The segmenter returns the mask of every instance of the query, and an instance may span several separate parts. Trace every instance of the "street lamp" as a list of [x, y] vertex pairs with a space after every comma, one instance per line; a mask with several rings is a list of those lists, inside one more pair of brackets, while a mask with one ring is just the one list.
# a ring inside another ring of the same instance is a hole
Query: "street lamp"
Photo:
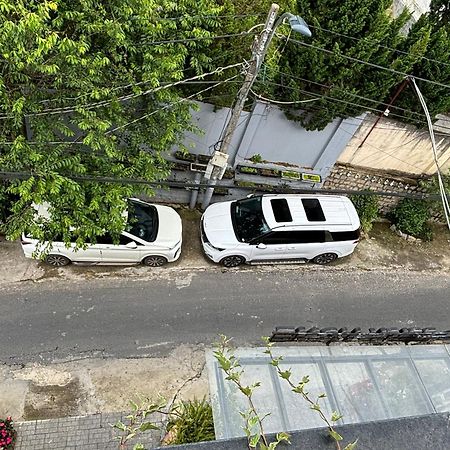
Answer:
[[220, 142], [220, 149], [215, 151], [208, 165], [205, 175], [208, 181], [208, 186], [203, 197], [202, 208], [204, 211], [208, 206], [214, 191], [214, 187], [218, 179], [221, 179], [227, 166], [228, 158], [228, 149], [235, 130], [244, 107], [245, 102], [251, 88], [257, 76], [263, 60], [277, 27], [287, 19], [292, 30], [306, 36], [310, 37], [312, 34], [305, 21], [299, 16], [294, 15], [290, 13], [284, 13], [275, 21], [279, 8], [278, 4], [272, 4], [263, 31], [260, 36], [255, 39], [252, 49], [252, 54], [243, 84], [240, 89], [228, 123], [222, 135], [222, 139]]

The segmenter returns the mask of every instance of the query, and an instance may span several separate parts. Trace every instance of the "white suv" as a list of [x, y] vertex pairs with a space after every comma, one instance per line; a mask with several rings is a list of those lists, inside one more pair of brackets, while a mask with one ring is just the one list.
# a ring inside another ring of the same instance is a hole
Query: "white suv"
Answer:
[[[96, 243], [88, 243], [85, 249], [81, 248], [76, 250], [73, 242], [69, 247], [56, 236], [51, 243], [44, 261], [55, 266], [64, 266], [73, 262], [86, 262], [106, 264], [134, 264], [141, 263], [153, 267], [159, 267], [168, 262], [176, 261], [180, 257], [182, 241], [182, 224], [180, 215], [172, 208], [160, 205], [152, 204], [134, 198], [128, 200], [128, 228], [121, 233], [118, 244], [114, 244], [111, 236], [107, 233], [97, 237]], [[22, 247], [26, 258], [38, 258], [40, 252], [48, 246], [47, 241], [39, 246], [39, 241], [23, 234], [22, 239]], [[38, 215], [48, 218], [48, 205], [38, 205], [37, 210]]]
[[359, 240], [360, 232], [360, 221], [352, 202], [345, 196], [324, 195], [270, 194], [261, 196], [251, 196], [241, 200], [217, 203], [208, 207], [202, 216], [201, 225], [201, 234], [204, 251], [211, 260], [222, 264], [227, 267], [234, 267], [243, 263], [286, 262], [302, 262], [311, 261], [317, 264], [327, 264], [340, 257], [350, 255], [354, 250]]

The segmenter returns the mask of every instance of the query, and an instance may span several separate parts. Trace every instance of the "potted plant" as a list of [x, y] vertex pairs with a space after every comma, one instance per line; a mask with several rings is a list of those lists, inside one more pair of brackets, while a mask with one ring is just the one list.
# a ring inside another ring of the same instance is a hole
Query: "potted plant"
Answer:
[[13, 422], [11, 417], [7, 417], [4, 421], [0, 419], [0, 450], [10, 450], [14, 449], [15, 445], [16, 437], [17, 433], [13, 426]]

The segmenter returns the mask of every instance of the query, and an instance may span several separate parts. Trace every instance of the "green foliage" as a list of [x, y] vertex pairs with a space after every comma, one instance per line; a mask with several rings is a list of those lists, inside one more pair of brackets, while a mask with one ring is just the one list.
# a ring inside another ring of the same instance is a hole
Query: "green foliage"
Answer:
[[362, 230], [366, 233], [370, 232], [372, 228], [373, 223], [377, 218], [379, 214], [379, 209], [378, 198], [372, 194], [369, 193], [361, 195], [353, 195], [349, 197], [354, 205], [360, 219]]
[[249, 159], [254, 163], [261, 163], [263, 160], [261, 155], [259, 154], [255, 154]]
[[[409, 19], [407, 10], [396, 19], [391, 16], [392, 0], [367, 0], [363, 4], [358, 0], [343, 0], [338, 4], [333, 0], [326, 0], [319, 2], [311, 0], [297, 0], [297, 10], [311, 27], [312, 37], [308, 38], [292, 33], [291, 38], [332, 51], [333, 54], [292, 42], [287, 43], [285, 49], [280, 58], [279, 67], [269, 68], [268, 78], [278, 84], [269, 89], [261, 83], [257, 86], [261, 94], [274, 95], [278, 100], [291, 101], [305, 100], [320, 96], [328, 97], [302, 106], [303, 113], [288, 116], [292, 119], [300, 120], [307, 129], [323, 129], [333, 118], [356, 116], [370, 108], [378, 108], [377, 103], [366, 101], [356, 96], [361, 96], [381, 101], [388, 99], [402, 80], [402, 76], [387, 72], [344, 58], [344, 55], [359, 59], [404, 72], [409, 72], [414, 64], [425, 54], [429, 39], [429, 28], [420, 28], [408, 41], [400, 31]], [[401, 54], [387, 48], [401, 49], [408, 54]], [[354, 106], [343, 102], [349, 102], [362, 105]], [[284, 32], [289, 33], [286, 25]]]
[[[249, 409], [244, 412], [240, 412], [241, 417], [246, 421], [243, 429], [246, 435], [249, 448], [254, 448], [260, 450], [275, 450], [280, 443], [290, 444], [290, 438], [289, 434], [282, 432], [277, 434], [275, 440], [270, 443], [264, 432], [263, 421], [270, 413], [261, 417], [255, 407], [253, 399], [253, 394], [255, 389], [261, 386], [261, 382], [256, 382], [250, 385], [244, 385], [241, 380], [244, 372], [238, 360], [234, 355], [230, 345], [230, 340], [222, 335], [220, 342], [216, 345], [217, 349], [214, 354], [220, 369], [224, 371], [226, 375], [225, 380], [230, 381], [248, 400]], [[273, 344], [268, 337], [262, 337], [266, 347], [264, 352], [269, 358], [269, 363], [276, 371], [278, 376], [288, 384], [292, 392], [300, 395], [306, 402], [312, 410], [316, 411], [327, 426], [330, 437], [334, 440], [337, 450], [341, 450], [340, 442], [343, 438], [338, 434], [334, 428], [334, 423], [341, 419], [342, 416], [337, 412], [333, 412], [329, 420], [322, 410], [320, 403], [322, 399], [326, 398], [326, 394], [321, 394], [315, 399], [311, 399], [308, 392], [305, 389], [310, 380], [308, 376], [304, 376], [296, 384], [291, 380], [292, 374], [291, 369], [282, 370], [280, 366], [283, 360], [283, 356], [275, 356], [272, 349]], [[356, 446], [356, 441], [347, 445], [344, 450], [353, 450]]]
[[[427, 47], [426, 58], [421, 58], [416, 61], [411, 71], [411, 75], [450, 85], [450, 66], [448, 62], [450, 58], [450, 47], [448, 43], [450, 39], [450, 3], [446, 0], [432, 0], [429, 12], [421, 16], [411, 29], [408, 39], [405, 43], [406, 47], [412, 41], [424, 30], [429, 30], [430, 36], [429, 43]], [[421, 91], [425, 99], [431, 115], [434, 119], [438, 113], [450, 113], [450, 98], [447, 88], [419, 81]], [[413, 88], [404, 91], [397, 101], [398, 106], [409, 109], [422, 115], [423, 111]], [[407, 114], [408, 120], [414, 124], [423, 126], [423, 121], [420, 115]]]
[[[118, 421], [110, 426], [118, 432], [117, 436], [115, 437], [119, 442], [120, 448], [126, 448], [127, 443], [134, 438], [138, 438], [143, 433], [150, 430], [157, 430], [160, 428], [147, 418], [148, 416], [157, 412], [163, 412], [162, 410], [166, 405], [166, 401], [161, 398], [159, 402], [155, 402], [143, 397], [139, 397], [138, 402], [130, 401], [132, 412], [126, 416], [124, 421]], [[136, 444], [133, 450], [143, 450], [143, 446], [140, 444]]]
[[214, 440], [215, 438], [213, 418], [211, 405], [203, 398], [201, 401], [197, 400], [183, 402], [172, 409], [171, 414], [171, 419], [168, 425], [167, 431], [174, 430], [175, 438], [171, 443], [174, 444], [184, 444], [197, 442]]
[[419, 200], [406, 198], [401, 200], [395, 209], [391, 212], [390, 217], [391, 221], [395, 224], [398, 229], [404, 233], [425, 240], [431, 240], [433, 236], [431, 228], [427, 222], [430, 220], [430, 207], [429, 203], [423, 200]]
[[[64, 236], [67, 243], [70, 229], [79, 234], [78, 245], [103, 233], [106, 228], [116, 235], [124, 228], [123, 210], [126, 198], [135, 194], [133, 186], [116, 183], [102, 183], [74, 180], [76, 176], [127, 178], [137, 178], [148, 181], [162, 180], [169, 175], [169, 167], [161, 155], [176, 144], [183, 151], [183, 134], [186, 130], [195, 131], [190, 121], [189, 102], [181, 101], [182, 95], [178, 87], [169, 87], [172, 83], [215, 67], [209, 55], [210, 40], [204, 39], [214, 35], [219, 26], [219, 19], [213, 18], [223, 10], [214, 0], [134, 0], [130, 3], [119, 0], [60, 0], [42, 2], [38, 0], [4, 0], [0, 9], [0, 165], [3, 171], [30, 173], [31, 177], [25, 180], [13, 180], [7, 187], [7, 193], [18, 196], [4, 230], [9, 238], [15, 239], [27, 228], [41, 238], [39, 227], [34, 226], [32, 203], [48, 202], [52, 208], [51, 228]], [[175, 38], [182, 40], [169, 45], [151, 43]], [[73, 144], [47, 144], [71, 140]], [[152, 194], [150, 187], [139, 188], [145, 192]], [[33, 132], [29, 139], [24, 138], [27, 130]], [[193, 37], [202, 39], [197, 41], [182, 41]]]
[[[425, 188], [428, 193], [432, 194], [436, 194], [440, 195], [439, 184], [437, 174], [425, 180], [420, 183], [420, 186]], [[429, 202], [430, 209], [433, 214], [440, 216], [441, 220], [445, 221], [445, 215], [442, 200], [435, 200]], [[450, 174], [441, 176], [443, 183], [445, 192], [450, 193]]]

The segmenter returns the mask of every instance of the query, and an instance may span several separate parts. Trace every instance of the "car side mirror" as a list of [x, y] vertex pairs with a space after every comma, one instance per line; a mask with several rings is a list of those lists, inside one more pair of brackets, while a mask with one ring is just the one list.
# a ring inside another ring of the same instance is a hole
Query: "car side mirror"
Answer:
[[256, 247], [259, 249], [266, 249], [267, 247], [267, 245], [263, 243], [259, 243]]
[[255, 194], [251, 193], [247, 195], [246, 198], [250, 198], [254, 196], [254, 195]]
[[136, 249], [138, 247], [136, 243], [137, 242], [131, 241], [125, 245], [127, 246], [125, 247], [132, 249]]

